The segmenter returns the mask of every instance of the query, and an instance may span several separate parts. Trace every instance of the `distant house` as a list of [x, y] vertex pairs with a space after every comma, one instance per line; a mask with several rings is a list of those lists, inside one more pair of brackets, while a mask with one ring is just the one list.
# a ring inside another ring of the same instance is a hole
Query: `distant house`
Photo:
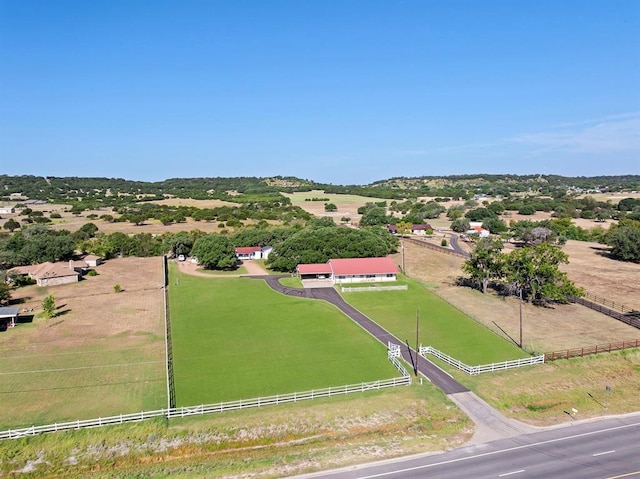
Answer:
[[[433, 232], [434, 228], [428, 224], [413, 224], [411, 227], [411, 234], [416, 235], [425, 235], [429, 232]], [[397, 225], [387, 224], [387, 229], [390, 233], [394, 235], [398, 233], [397, 229]]]
[[272, 250], [272, 246], [266, 246], [262, 247], [258, 246], [251, 246], [249, 247], [236, 247], [235, 250], [236, 257], [240, 260], [248, 260], [263, 259], [267, 259]]
[[66, 263], [55, 263], [48, 262], [35, 265], [17, 267], [7, 270], [9, 274], [27, 275], [36, 281], [38, 286], [51, 286], [78, 282], [81, 273], [76, 271], [74, 262]]
[[15, 212], [15, 208], [11, 207], [0, 207], [0, 214], [14, 214]]
[[474, 235], [476, 235], [481, 238], [489, 237], [490, 235], [490, 231], [486, 229], [481, 226], [474, 226], [472, 227], [464, 233], [469, 236]]
[[412, 234], [417, 235], [425, 235], [429, 233], [429, 232], [433, 233], [434, 229], [431, 225], [427, 224], [413, 224], [411, 230]]
[[297, 269], [298, 275], [302, 280], [309, 279], [329, 279], [333, 284], [368, 282], [377, 282], [394, 281], [397, 279], [398, 269], [392, 259], [384, 257], [378, 257], [374, 258], [364, 258], [330, 259], [326, 264], [298, 264]]

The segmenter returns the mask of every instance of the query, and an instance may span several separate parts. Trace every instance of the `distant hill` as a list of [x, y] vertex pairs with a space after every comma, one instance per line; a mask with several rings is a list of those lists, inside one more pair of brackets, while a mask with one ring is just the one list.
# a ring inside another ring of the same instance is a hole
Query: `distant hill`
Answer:
[[527, 192], [550, 195], [567, 192], [588, 193], [630, 191], [640, 191], [640, 175], [599, 176], [593, 177], [567, 177], [555, 175], [523, 175], [471, 174], [450, 176], [396, 177], [364, 185], [337, 185], [318, 183], [311, 180], [280, 176], [263, 178], [251, 177], [173, 178], [158, 182], [135, 181], [120, 178], [17, 176], [0, 175], [0, 185], [1, 199], [6, 202], [19, 201], [18, 197], [52, 202], [118, 204], [169, 198], [218, 199], [232, 201], [258, 201], [262, 198], [272, 201], [283, 192], [290, 193], [303, 191], [322, 190], [328, 193], [340, 193], [391, 199], [400, 199], [424, 196], [469, 198], [476, 194], [508, 196], [513, 193]]

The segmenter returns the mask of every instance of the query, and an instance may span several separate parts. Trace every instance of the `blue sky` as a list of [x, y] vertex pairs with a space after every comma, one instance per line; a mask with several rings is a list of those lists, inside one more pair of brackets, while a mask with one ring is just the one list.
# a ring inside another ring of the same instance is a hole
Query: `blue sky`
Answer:
[[389, 177], [485, 173], [536, 173], [581, 176], [608, 174], [640, 174], [640, 0], [603, 0], [467, 0], [392, 0], [198, 1], [74, 0], [38, 1], [0, 0], [0, 175], [101, 176], [153, 181], [177, 177], [237, 176], [293, 176], [337, 184], [364, 184]]

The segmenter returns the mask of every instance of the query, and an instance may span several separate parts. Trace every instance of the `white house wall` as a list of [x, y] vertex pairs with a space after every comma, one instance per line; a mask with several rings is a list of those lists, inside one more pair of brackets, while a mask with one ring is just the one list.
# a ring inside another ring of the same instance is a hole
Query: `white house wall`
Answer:
[[383, 282], [396, 281], [396, 274], [388, 275], [375, 275], [371, 276], [367, 275], [343, 276], [334, 276], [334, 283], [338, 284], [351, 283], [362, 283]]

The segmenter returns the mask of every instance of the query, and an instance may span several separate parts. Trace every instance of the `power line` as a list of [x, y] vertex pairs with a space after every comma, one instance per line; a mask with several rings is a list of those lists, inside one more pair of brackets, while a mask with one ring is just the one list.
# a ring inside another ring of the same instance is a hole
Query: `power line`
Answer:
[[115, 367], [130, 366], [135, 365], [150, 364], [163, 363], [166, 361], [146, 361], [148, 362], [125, 363], [105, 365], [90, 366], [70, 368], [59, 368], [53, 369], [33, 370], [24, 371], [8, 372], [0, 372], [0, 375], [5, 375], [26, 374], [33, 373], [54, 372], [67, 371], [80, 370], [93, 369]]

